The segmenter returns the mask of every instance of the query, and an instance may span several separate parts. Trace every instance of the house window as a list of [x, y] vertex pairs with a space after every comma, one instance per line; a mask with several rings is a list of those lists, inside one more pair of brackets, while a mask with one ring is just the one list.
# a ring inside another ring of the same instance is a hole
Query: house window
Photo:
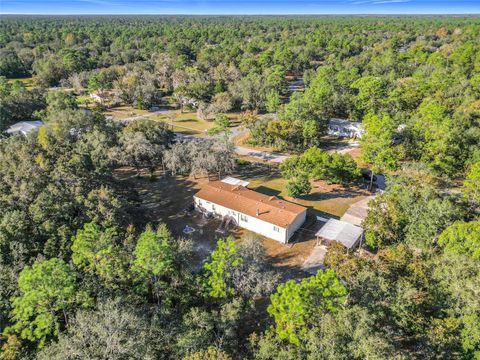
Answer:
[[273, 230], [276, 232], [280, 232], [280, 228], [276, 226], [273, 226]]
[[214, 212], [215, 208], [215, 204], [212, 204], [212, 209]]
[[201, 207], [202, 203], [202, 200], [199, 199], [198, 201], [198, 205], [200, 205]]
[[240, 215], [240, 217], [241, 221], [248, 222], [248, 217], [245, 215]]

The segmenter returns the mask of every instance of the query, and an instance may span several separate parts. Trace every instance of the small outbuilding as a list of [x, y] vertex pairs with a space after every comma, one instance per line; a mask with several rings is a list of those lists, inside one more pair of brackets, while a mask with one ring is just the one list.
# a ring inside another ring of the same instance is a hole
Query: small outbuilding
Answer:
[[359, 226], [350, 223], [345, 221], [333, 219], [329, 219], [326, 223], [316, 234], [317, 240], [336, 241], [344, 245], [348, 249], [353, 248], [359, 244], [361, 239], [363, 235], [363, 229]]
[[226, 177], [221, 180], [221, 181], [228, 184], [233, 185], [239, 185], [245, 187], [249, 186], [249, 182], [247, 181], [232, 177]]
[[22, 121], [17, 123], [16, 123], [9, 127], [5, 132], [6, 133], [10, 135], [21, 135], [26, 136], [27, 134], [43, 125], [43, 121]]
[[328, 129], [328, 134], [333, 136], [353, 138], [361, 138], [364, 132], [361, 122], [355, 122], [345, 119], [341, 119], [333, 118], [329, 120]]

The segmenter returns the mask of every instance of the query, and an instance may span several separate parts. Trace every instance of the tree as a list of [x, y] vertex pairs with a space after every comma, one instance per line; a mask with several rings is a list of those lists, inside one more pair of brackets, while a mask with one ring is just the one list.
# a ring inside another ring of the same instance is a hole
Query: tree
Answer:
[[218, 113], [215, 117], [214, 124], [215, 124], [213, 128], [209, 129], [209, 134], [212, 135], [217, 134], [223, 131], [227, 131], [231, 124], [229, 117], [225, 114], [221, 113]]
[[465, 212], [454, 199], [438, 192], [432, 185], [425, 183], [423, 178], [414, 179], [404, 175], [392, 178], [386, 191], [378, 195], [371, 201], [367, 215], [363, 222], [363, 226], [365, 230], [365, 243], [374, 249], [381, 248], [388, 245], [403, 242], [425, 249], [431, 248], [436, 242], [440, 233], [454, 221], [461, 219], [465, 216]]
[[234, 154], [234, 147], [227, 137], [221, 138], [215, 140], [193, 141], [181, 141], [174, 144], [165, 154], [165, 165], [167, 169], [171, 171], [174, 175], [179, 174], [189, 175], [195, 177], [199, 175], [208, 176], [212, 174], [217, 175], [219, 179], [225, 174], [231, 173], [235, 167]]
[[148, 316], [147, 309], [143, 308], [135, 308], [119, 299], [102, 301], [96, 310], [79, 310], [70, 324], [66, 332], [60, 335], [58, 341], [45, 346], [37, 356], [42, 360], [51, 360], [98, 359], [119, 359], [124, 360], [131, 359], [160, 358], [167, 350], [170, 334], [163, 326], [155, 321], [155, 316]]
[[358, 306], [354, 306], [340, 310], [337, 312], [325, 314], [319, 322], [305, 335], [306, 348], [311, 358], [316, 358], [321, 354], [321, 359], [380, 359], [393, 358], [395, 352], [394, 347], [390, 342], [388, 335], [376, 324], [375, 318], [375, 314], [370, 313], [365, 309]]
[[281, 104], [281, 100], [280, 96], [277, 91], [271, 90], [267, 93], [266, 97], [266, 101], [265, 106], [267, 111], [272, 113], [277, 112]]
[[5, 77], [0, 76], [0, 131], [2, 131], [14, 122], [32, 118], [33, 114], [45, 106], [44, 90], [36, 88], [29, 91], [21, 82], [17, 81], [9, 83]]
[[241, 102], [241, 108], [249, 110], [259, 110], [264, 107], [265, 100], [267, 91], [267, 85], [260, 75], [256, 74], [251, 74], [234, 83], [230, 85], [229, 90], [230, 93]]
[[56, 111], [63, 110], [74, 110], [79, 108], [77, 102], [76, 97], [72, 92], [60, 91], [49, 91], [46, 96], [47, 107], [45, 110], [47, 115]]
[[115, 229], [111, 228], [104, 231], [97, 225], [93, 223], [88, 223], [84, 225], [83, 229], [79, 229], [72, 240], [72, 259], [74, 264], [88, 272], [96, 272], [101, 270], [105, 263], [111, 255], [115, 241], [114, 239], [116, 234]]
[[475, 221], [467, 222], [457, 221], [445, 229], [440, 235], [438, 239], [438, 243], [443, 249], [445, 253], [462, 254], [466, 255], [474, 259], [480, 260], [480, 221]]
[[65, 262], [57, 258], [53, 258], [49, 260], [37, 261], [31, 266], [25, 267], [19, 274], [18, 282], [20, 294], [12, 299], [12, 319], [14, 323], [11, 328], [7, 328], [7, 332], [17, 332], [21, 338], [34, 342], [38, 342], [38, 347], [43, 347], [47, 339], [58, 336], [61, 326], [60, 315], [63, 319], [64, 323], [68, 324], [68, 312], [77, 304], [81, 305], [87, 300], [81, 292], [77, 292], [75, 275]]
[[291, 180], [286, 184], [286, 188], [288, 196], [295, 198], [297, 198], [303, 195], [306, 195], [310, 193], [311, 189], [311, 185], [308, 176], [304, 174], [300, 174], [296, 179], [292, 180]]
[[173, 140], [173, 133], [167, 129], [167, 125], [161, 122], [156, 122], [152, 120], [138, 120], [127, 125], [123, 130], [120, 140], [122, 146], [118, 151], [118, 157], [120, 161], [126, 165], [135, 166], [138, 176], [141, 168], [148, 168], [152, 178], [156, 167], [163, 163], [164, 152]]
[[455, 352], [457, 352], [468, 358], [477, 358], [480, 354], [480, 319], [478, 314], [478, 310], [480, 306], [480, 301], [477, 295], [477, 290], [480, 284], [478, 259], [469, 258], [468, 256], [445, 252], [443, 255], [435, 259], [429, 269], [438, 283], [434, 291], [442, 290], [442, 302], [448, 309], [444, 321], [440, 323], [444, 327], [437, 326], [431, 334], [432, 342], [438, 346], [447, 357], [452, 357]]
[[190, 354], [184, 357], [183, 360], [231, 360], [231, 358], [224, 352], [220, 350], [218, 350], [213, 347], [209, 347], [208, 349], [204, 351], [200, 351], [193, 353]]
[[[415, 114], [407, 125], [407, 138], [408, 138], [406, 150], [409, 157], [420, 160], [439, 173], [450, 175], [454, 174], [457, 166], [458, 158], [455, 154], [455, 148], [459, 145], [457, 141], [453, 142], [452, 119], [451, 113], [448, 108], [435, 99], [425, 99], [418, 108]], [[462, 134], [459, 138], [466, 135], [463, 129]]]
[[134, 252], [134, 257], [132, 269], [136, 275], [140, 290], [144, 291], [148, 290], [149, 293], [153, 295], [154, 298], [159, 304], [161, 299], [162, 287], [175, 269], [174, 264], [175, 260], [171, 243], [172, 237], [166, 226], [162, 224], [158, 228], [156, 232], [149, 228], [140, 234]]
[[116, 230], [112, 228], [103, 229], [94, 223], [86, 223], [83, 228], [78, 230], [72, 241], [72, 260], [75, 265], [87, 273], [98, 275], [103, 280], [112, 285], [118, 285], [119, 282], [124, 281], [127, 276], [125, 269], [125, 257], [116, 244]]
[[305, 147], [312, 146], [316, 143], [318, 136], [319, 131], [318, 130], [318, 125], [316, 121], [314, 120], [306, 120], [303, 124], [302, 134], [303, 140], [303, 146]]
[[371, 174], [370, 189], [372, 186], [374, 173], [395, 169], [397, 165], [397, 161], [395, 152], [392, 146], [392, 140], [394, 128], [393, 121], [388, 115], [384, 114], [379, 116], [369, 113], [363, 120], [363, 125], [365, 129], [365, 133], [361, 139], [362, 160], [371, 165]]
[[231, 273], [232, 285], [235, 290], [235, 295], [250, 303], [252, 307], [255, 300], [264, 296], [271, 294], [280, 278], [279, 274], [270, 264], [260, 237], [255, 235], [248, 235], [241, 238], [241, 243], [237, 246], [238, 250], [237, 254], [241, 261], [232, 265], [227, 265], [227, 271]]
[[480, 161], [478, 161], [472, 165], [467, 175], [463, 185], [463, 191], [466, 195], [471, 196], [472, 200], [477, 203], [480, 203]]
[[206, 280], [205, 281], [206, 292], [213, 298], [225, 298], [234, 294], [235, 290], [232, 284], [232, 276], [231, 269], [241, 264], [241, 259], [237, 253], [237, 249], [234, 242], [230, 237], [226, 239], [221, 239], [217, 242], [217, 246], [210, 256], [209, 261], [205, 262], [204, 267]]
[[365, 76], [352, 83], [351, 87], [357, 90], [357, 93], [355, 97], [355, 103], [358, 117], [361, 118], [370, 112], [376, 113], [382, 109], [384, 99], [387, 93], [387, 85], [385, 80], [380, 77], [372, 76]]
[[316, 318], [311, 318], [316, 314], [323, 313], [334, 312], [341, 308], [346, 299], [347, 290], [339, 280], [333, 270], [328, 270], [324, 271], [320, 270], [317, 274], [318, 275], [303, 279], [300, 283], [290, 280], [279, 285], [276, 292], [271, 297], [271, 303], [267, 309], [268, 313], [274, 317], [275, 323], [274, 331], [280, 339], [288, 340], [292, 344], [299, 345], [301, 336], [305, 334], [308, 328], [314, 324]]
[[210, 105], [209, 105], [207, 109], [207, 113], [210, 114], [215, 115], [221, 113], [225, 113], [231, 110], [233, 105], [232, 102], [232, 96], [227, 92], [221, 92], [216, 94], [215, 94]]
[[311, 147], [302, 154], [298, 156], [293, 156], [285, 160], [280, 166], [283, 178], [292, 178], [300, 175], [304, 175], [313, 180], [325, 179], [330, 183], [346, 183], [354, 181], [359, 178], [360, 172], [354, 159], [348, 154], [345, 155], [336, 153], [331, 154], [316, 147]]

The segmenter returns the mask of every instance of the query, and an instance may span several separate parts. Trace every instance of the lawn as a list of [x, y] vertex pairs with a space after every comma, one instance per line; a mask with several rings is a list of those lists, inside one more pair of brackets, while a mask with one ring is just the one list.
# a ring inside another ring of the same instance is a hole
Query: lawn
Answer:
[[347, 187], [340, 185], [328, 184], [324, 181], [317, 181], [312, 183], [312, 191], [310, 194], [298, 199], [293, 199], [288, 196], [285, 189], [288, 180], [282, 178], [278, 169], [274, 165], [261, 167], [242, 166], [235, 176], [250, 181], [249, 187], [259, 192], [269, 195], [277, 196], [299, 204], [315, 211], [319, 216], [323, 215], [340, 217], [346, 212], [350, 205], [361, 200], [370, 194], [368, 191], [358, 186]]
[[31, 77], [27, 77], [29, 78], [20, 78], [8, 79], [8, 82], [11, 84], [17, 81], [22, 82], [25, 87], [29, 88], [33, 87], [33, 78]]
[[[157, 121], [163, 121], [169, 124], [174, 132], [201, 137], [206, 136], [208, 130], [214, 127], [214, 119], [199, 119], [195, 111], [181, 112], [183, 111], [171, 109], [160, 111], [155, 113], [151, 111], [136, 109], [130, 106], [125, 105], [112, 108], [104, 112], [105, 116], [113, 117], [114, 119], [121, 120], [128, 118], [144, 116]], [[233, 112], [227, 114], [231, 122], [231, 127], [235, 127], [240, 125], [240, 121], [241, 113], [237, 112]], [[84, 97], [79, 97], [77, 101], [85, 101]]]
[[85, 102], [91, 101], [91, 99], [89, 95], [87, 94], [85, 95], [77, 95], [76, 98], [77, 103], [80, 104], [87, 103]]
[[[196, 112], [182, 112], [179, 110], [171, 110], [167, 113], [160, 113], [151, 118], [166, 122], [173, 127], [173, 131], [187, 135], [192, 135], [200, 137], [206, 136], [208, 130], [214, 127], [214, 119], [199, 119], [196, 114]], [[229, 113], [227, 115], [231, 122], [231, 127], [238, 126], [240, 122], [239, 118], [241, 113]]]
[[183, 113], [179, 110], [171, 110], [167, 113], [160, 113], [154, 116], [153, 119], [163, 121], [173, 126], [173, 131], [187, 135], [201, 136], [205, 136], [206, 132], [209, 129], [214, 126], [213, 121], [198, 119], [195, 112], [183, 112]]
[[122, 120], [123, 119], [132, 117], [149, 115], [153, 114], [152, 112], [148, 110], [136, 109], [131, 106], [127, 106], [125, 105], [109, 109], [109, 110], [104, 112], [105, 117], [106, 116], [110, 116], [116, 119]]
[[[216, 231], [221, 222], [215, 219], [207, 221], [196, 213], [185, 215], [183, 211], [193, 201], [192, 197], [208, 179], [194, 179], [180, 176], [174, 177], [170, 176], [164, 177], [159, 172], [153, 182], [146, 173], [138, 177], [133, 169], [127, 167], [116, 170], [116, 178], [122, 183], [124, 188], [135, 189], [138, 194], [134, 211], [138, 216], [137, 227], [142, 228], [147, 224], [157, 225], [164, 222], [176, 237], [188, 238], [192, 240], [194, 252], [191, 263], [195, 269], [199, 269], [204, 259], [215, 249], [218, 239], [231, 235], [238, 243], [244, 235], [251, 234], [248, 230], [236, 227], [231, 228], [228, 234], [221, 234]], [[311, 234], [303, 233], [295, 236], [295, 245], [285, 245], [273, 240], [258, 236], [272, 264], [282, 269], [285, 278], [296, 278], [302, 274], [300, 267], [308, 256], [315, 244]], [[196, 230], [192, 234], [186, 235], [182, 232], [187, 224]]]

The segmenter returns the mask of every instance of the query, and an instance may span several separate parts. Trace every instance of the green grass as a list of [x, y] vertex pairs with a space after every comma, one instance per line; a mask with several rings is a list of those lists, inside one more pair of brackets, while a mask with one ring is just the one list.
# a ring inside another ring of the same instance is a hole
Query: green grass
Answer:
[[80, 95], [76, 96], [77, 103], [81, 104], [86, 102], [90, 100], [90, 96], [88, 95]]
[[[173, 126], [173, 131], [184, 134], [197, 136], [201, 137], [206, 136], [206, 132], [214, 126], [214, 122], [211, 120], [198, 119], [195, 112], [185, 112], [183, 113], [179, 110], [173, 110], [168, 114], [158, 114], [152, 118], [160, 121], [164, 121]], [[174, 120], [172, 123], [172, 114], [174, 116]]]
[[279, 171], [274, 167], [269, 168], [264, 168], [241, 166], [235, 176], [250, 182], [249, 187], [261, 193], [271, 196], [276, 196], [294, 202], [311, 209], [320, 214], [326, 214], [341, 217], [352, 204], [362, 199], [368, 195], [365, 191], [356, 187], [344, 187], [337, 185], [329, 185], [322, 181], [313, 184], [311, 193], [298, 199], [293, 199], [288, 196], [286, 190], [287, 179], [283, 179]]
[[8, 82], [11, 84], [17, 81], [22, 82], [25, 86], [25, 87], [29, 88], [33, 87], [33, 78], [31, 77], [27, 78], [20, 78], [8, 79]]

